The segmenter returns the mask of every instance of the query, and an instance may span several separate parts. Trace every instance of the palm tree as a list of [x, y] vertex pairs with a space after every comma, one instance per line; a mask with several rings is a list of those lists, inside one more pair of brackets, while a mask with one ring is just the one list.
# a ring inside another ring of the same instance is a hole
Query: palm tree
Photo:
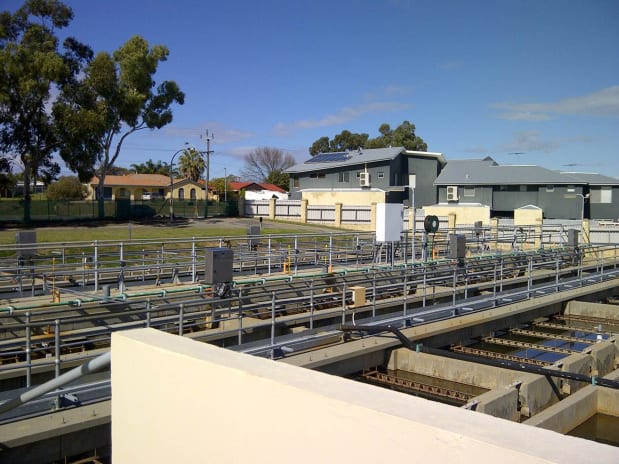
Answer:
[[180, 157], [178, 163], [179, 167], [178, 169], [182, 176], [193, 181], [198, 181], [205, 167], [205, 162], [200, 152], [194, 148], [189, 148], [184, 150]]
[[138, 174], [156, 174], [169, 175], [170, 167], [168, 163], [160, 161], [154, 162], [150, 159], [144, 163], [134, 164], [131, 165], [131, 170]]

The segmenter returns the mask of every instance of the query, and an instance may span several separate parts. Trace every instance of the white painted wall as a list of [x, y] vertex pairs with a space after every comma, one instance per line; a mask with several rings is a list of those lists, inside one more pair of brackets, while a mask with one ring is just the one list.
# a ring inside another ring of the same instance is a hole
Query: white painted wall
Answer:
[[616, 462], [616, 448], [533, 428], [318, 372], [234, 352], [152, 329], [139, 329], [114, 333], [112, 337], [112, 442], [114, 463], [150, 462], [279, 463], [414, 462], [487, 463], [497, 464]]

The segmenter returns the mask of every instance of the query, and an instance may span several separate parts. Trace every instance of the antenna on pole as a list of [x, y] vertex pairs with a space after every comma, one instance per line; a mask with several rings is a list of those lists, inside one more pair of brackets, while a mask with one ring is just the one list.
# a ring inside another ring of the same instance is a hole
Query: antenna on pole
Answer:
[[[210, 148], [210, 141], [215, 138], [213, 133], [209, 133], [208, 128], [205, 132], [204, 138], [206, 139], [206, 150], [205, 154], [206, 158], [205, 163], [205, 201], [204, 218], [207, 219], [208, 215], [208, 191], [210, 160], [210, 154], [214, 152]], [[202, 139], [204, 135], [200, 134], [200, 138]]]

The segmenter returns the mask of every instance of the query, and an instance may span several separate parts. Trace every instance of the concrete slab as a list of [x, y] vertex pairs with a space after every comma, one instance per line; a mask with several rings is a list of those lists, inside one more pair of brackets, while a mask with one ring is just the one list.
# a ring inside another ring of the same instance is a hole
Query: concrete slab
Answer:
[[617, 365], [617, 347], [614, 341], [606, 341], [597, 343], [587, 350], [592, 358], [592, 366], [591, 375], [600, 376], [604, 376], [616, 369]]
[[574, 300], [567, 303], [565, 311], [565, 315], [579, 315], [599, 318], [619, 320], [619, 306], [617, 305], [606, 304], [589, 302], [577, 301]]
[[475, 411], [487, 414], [496, 417], [516, 422], [520, 422], [520, 414], [518, 408], [518, 401], [519, 393], [518, 389], [513, 386], [501, 387], [490, 391], [476, 397], [475, 400]]

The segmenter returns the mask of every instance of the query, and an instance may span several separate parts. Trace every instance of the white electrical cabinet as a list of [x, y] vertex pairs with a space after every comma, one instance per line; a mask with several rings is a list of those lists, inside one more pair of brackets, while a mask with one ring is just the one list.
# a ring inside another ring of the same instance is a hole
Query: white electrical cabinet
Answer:
[[376, 206], [376, 242], [395, 242], [400, 241], [400, 235], [403, 229], [403, 204], [379, 203]]

